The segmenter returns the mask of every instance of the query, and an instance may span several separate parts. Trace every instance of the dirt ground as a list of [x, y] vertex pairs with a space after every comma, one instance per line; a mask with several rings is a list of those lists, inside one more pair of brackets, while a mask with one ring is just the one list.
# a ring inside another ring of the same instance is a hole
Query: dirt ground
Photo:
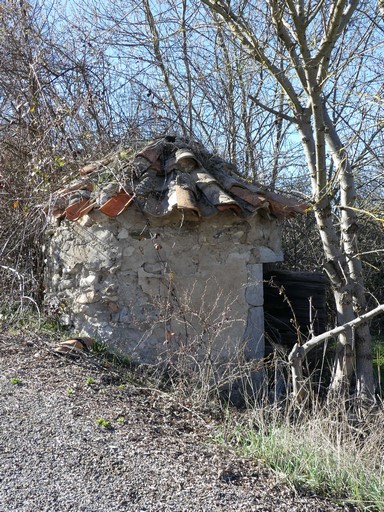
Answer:
[[352, 510], [311, 495], [302, 495], [285, 483], [283, 479], [257, 462], [239, 458], [228, 448], [223, 448], [214, 441], [221, 427], [218, 416], [172, 395], [140, 384], [125, 384], [115, 367], [103, 367], [95, 357], [83, 357], [77, 360], [52, 355], [50, 340], [30, 332], [17, 335], [0, 335], [0, 512], [131, 511], [216, 511], [311, 512]]

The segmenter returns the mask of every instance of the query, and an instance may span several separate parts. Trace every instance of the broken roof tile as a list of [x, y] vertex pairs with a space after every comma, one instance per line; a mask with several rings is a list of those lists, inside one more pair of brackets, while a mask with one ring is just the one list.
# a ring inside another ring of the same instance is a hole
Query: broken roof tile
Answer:
[[91, 180], [86, 179], [84, 180], [77, 181], [66, 187], [57, 191], [56, 195], [60, 197], [60, 196], [64, 196], [76, 191], [81, 190], [87, 190], [91, 191], [94, 189], [94, 185]]
[[269, 204], [265, 198], [265, 197], [259, 195], [247, 189], [242, 186], [237, 185], [233, 185], [229, 190], [235, 196], [239, 197], [248, 203], [256, 208], [268, 208]]
[[92, 203], [90, 199], [82, 198], [77, 201], [70, 204], [65, 210], [65, 215], [68, 220], [75, 221], [79, 219], [84, 215], [93, 209], [94, 205]]
[[102, 165], [101, 162], [94, 162], [84, 166], [81, 170], [80, 168], [80, 175], [83, 176], [90, 174], [96, 170]]
[[164, 150], [164, 144], [163, 140], [157, 140], [147, 146], [136, 155], [137, 158], [140, 157], [144, 158], [156, 169], [160, 167], [160, 162], [159, 160]]

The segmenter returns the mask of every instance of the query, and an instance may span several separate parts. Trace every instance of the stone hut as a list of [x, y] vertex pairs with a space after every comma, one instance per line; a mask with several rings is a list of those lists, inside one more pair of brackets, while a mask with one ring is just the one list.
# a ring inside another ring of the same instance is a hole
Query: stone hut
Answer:
[[240, 178], [231, 164], [207, 152], [200, 144], [177, 137], [166, 137], [157, 140], [136, 151], [121, 150], [106, 158], [80, 169], [81, 179], [60, 190], [51, 209], [52, 220], [47, 247], [46, 293], [45, 299], [47, 308], [75, 333], [94, 337], [103, 342], [114, 352], [130, 357], [133, 361], [152, 364], [172, 358], [175, 353], [186, 353], [197, 363], [208, 354], [211, 361], [221, 362], [232, 360], [240, 354], [247, 360], [264, 357], [263, 264], [282, 260], [280, 232], [281, 220], [303, 211], [303, 206], [292, 200], [267, 191]]

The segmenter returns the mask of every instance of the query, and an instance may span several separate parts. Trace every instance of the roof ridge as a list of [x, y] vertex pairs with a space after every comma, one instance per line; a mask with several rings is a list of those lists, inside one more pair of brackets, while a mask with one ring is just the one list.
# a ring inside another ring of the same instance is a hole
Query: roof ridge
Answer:
[[239, 176], [235, 165], [208, 151], [200, 142], [177, 136], [165, 136], [148, 142], [137, 151], [129, 148], [122, 148], [104, 158], [83, 166], [80, 170], [81, 179], [56, 193], [56, 200], [52, 209], [54, 217], [65, 217], [74, 221], [95, 208], [110, 216], [116, 216], [135, 203], [147, 214], [160, 217], [169, 215], [174, 209], [195, 212], [197, 218], [208, 217], [223, 211], [230, 210], [239, 217], [248, 217], [256, 214], [259, 209], [278, 218], [293, 216], [304, 211], [307, 206], [287, 197], [272, 192]]

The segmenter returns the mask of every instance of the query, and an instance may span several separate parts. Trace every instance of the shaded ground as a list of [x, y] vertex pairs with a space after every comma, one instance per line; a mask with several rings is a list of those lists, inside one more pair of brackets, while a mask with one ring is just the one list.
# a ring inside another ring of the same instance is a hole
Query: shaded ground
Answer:
[[[349, 510], [313, 496], [301, 496], [270, 472], [254, 462], [240, 459], [229, 451], [215, 445], [213, 441], [218, 425], [208, 412], [200, 412], [162, 392], [129, 384], [123, 387], [118, 375], [111, 369], [98, 368], [89, 360], [74, 361], [50, 354], [48, 343], [34, 334], [18, 336], [0, 336], [0, 512], [131, 511], [271, 511], [333, 511]], [[102, 420], [108, 421], [111, 425], [101, 426]]]

